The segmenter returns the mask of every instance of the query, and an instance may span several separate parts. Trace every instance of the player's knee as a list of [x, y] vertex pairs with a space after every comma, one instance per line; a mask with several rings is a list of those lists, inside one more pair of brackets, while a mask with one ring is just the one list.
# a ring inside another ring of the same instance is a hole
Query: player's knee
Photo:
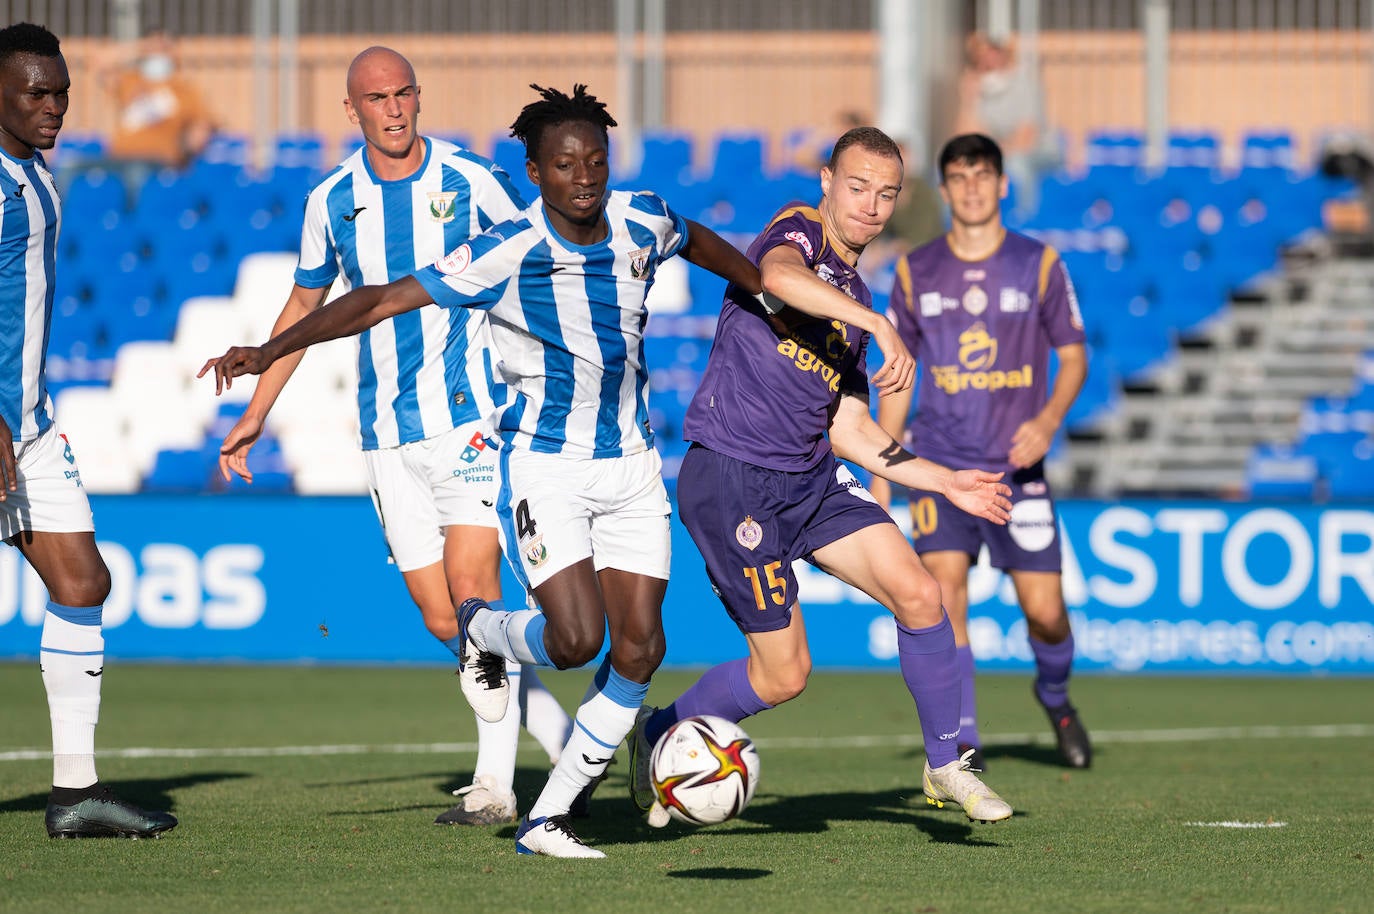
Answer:
[[909, 628], [926, 627], [939, 623], [941, 616], [941, 590], [935, 579], [927, 573], [903, 576], [893, 594], [893, 603], [892, 610], [898, 621]]
[[1048, 644], [1057, 644], [1063, 642], [1070, 633], [1070, 626], [1066, 613], [1061, 612], [1056, 614], [1052, 613], [1041, 616], [1033, 616], [1027, 614], [1027, 628], [1029, 636], [1037, 641]]
[[647, 681], [659, 667], [666, 653], [666, 641], [660, 631], [644, 638], [634, 639], [623, 637], [612, 642], [611, 650], [615, 667], [628, 677], [636, 681], [643, 682]]
[[758, 678], [762, 681], [755, 681], [751, 673], [751, 679], [759, 698], [771, 705], [777, 705], [797, 697], [803, 692], [807, 684], [811, 668], [809, 661], [798, 661], [781, 669], [770, 670]]
[[48, 588], [52, 599], [57, 603], [68, 606], [83, 607], [103, 605], [111, 590], [111, 578], [108, 570], [102, 562], [95, 566], [70, 572], [59, 581], [49, 583]]
[[558, 669], [566, 669], [580, 667], [594, 659], [600, 652], [604, 642], [604, 631], [582, 626], [548, 626], [545, 631], [545, 646], [550, 658]]

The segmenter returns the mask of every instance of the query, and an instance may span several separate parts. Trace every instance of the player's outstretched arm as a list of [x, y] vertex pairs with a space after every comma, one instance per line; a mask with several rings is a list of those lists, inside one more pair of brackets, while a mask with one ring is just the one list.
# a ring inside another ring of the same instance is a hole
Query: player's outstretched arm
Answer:
[[758, 268], [732, 245], [710, 229], [691, 220], [687, 220], [688, 230], [687, 241], [678, 252], [690, 262], [710, 271], [756, 295], [763, 291]]
[[883, 397], [898, 390], [909, 389], [914, 377], [915, 361], [888, 318], [862, 305], [817, 276], [807, 265], [800, 252], [789, 245], [783, 244], [771, 248], [761, 259], [759, 269], [765, 295], [779, 299], [788, 306], [813, 317], [836, 320], [859, 327], [872, 335], [886, 361], [871, 378]]
[[17, 490], [17, 465], [13, 450], [13, 441], [12, 432], [5, 420], [0, 417], [0, 501], [6, 500], [8, 493]]
[[260, 374], [280, 358], [319, 342], [353, 335], [378, 324], [385, 319], [420, 307], [433, 301], [415, 276], [408, 276], [389, 284], [357, 288], [299, 321], [260, 347], [232, 347], [221, 356], [208, 360], [196, 377], [201, 377], [214, 370], [217, 394], [231, 386], [233, 378], [247, 374]]
[[842, 395], [829, 429], [829, 438], [835, 454], [860, 466], [873, 474], [909, 488], [937, 492], [968, 513], [1001, 524], [1006, 524], [1011, 507], [1009, 487], [1000, 482], [1003, 474], [971, 469], [955, 471], [910, 453], [872, 421], [865, 398], [854, 395]]
[[[251, 484], [253, 480], [247, 461], [248, 454], [261, 434], [267, 415], [304, 355], [302, 350], [279, 359], [263, 373], [242, 415], [222, 441], [218, 463], [221, 474], [227, 483], [234, 473]], [[321, 307], [330, 287], [308, 288], [295, 284], [272, 329], [274, 337]]]

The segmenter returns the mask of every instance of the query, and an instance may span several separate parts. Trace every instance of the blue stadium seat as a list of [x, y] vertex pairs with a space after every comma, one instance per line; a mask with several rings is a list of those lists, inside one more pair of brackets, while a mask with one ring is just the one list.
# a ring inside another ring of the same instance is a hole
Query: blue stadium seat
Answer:
[[717, 137], [713, 145], [710, 178], [711, 182], [728, 184], [738, 181], [758, 182], [765, 175], [765, 139], [759, 134], [726, 133]]
[[178, 494], [202, 492], [207, 488], [212, 470], [206, 463], [202, 450], [159, 451], [153, 467], [142, 481], [140, 490], [146, 493], [159, 493]]
[[1355, 430], [1336, 432], [1316, 432], [1305, 435], [1298, 445], [1298, 452], [1314, 457], [1320, 474], [1325, 477], [1329, 476], [1337, 464], [1345, 461], [1361, 447], [1368, 447], [1368, 436], [1363, 432]]
[[1288, 445], [1260, 444], [1255, 447], [1247, 463], [1246, 474], [1246, 486], [1249, 496], [1263, 498], [1290, 498], [1309, 499], [1313, 496], [1318, 479], [1318, 463], [1311, 455], [1303, 454]]
[[63, 202], [64, 222], [68, 225], [102, 220], [112, 213], [116, 218], [127, 210], [127, 191], [117, 173], [98, 167], [92, 167], [76, 175], [67, 189]]
[[674, 187], [694, 184], [691, 137], [686, 134], [663, 131], [659, 132], [646, 132], [642, 141], [642, 156], [637, 181], [639, 185], [663, 194], [671, 200]]
[[1327, 494], [1331, 499], [1374, 499], [1374, 439], [1365, 438], [1349, 452], [1335, 457], [1326, 470]]

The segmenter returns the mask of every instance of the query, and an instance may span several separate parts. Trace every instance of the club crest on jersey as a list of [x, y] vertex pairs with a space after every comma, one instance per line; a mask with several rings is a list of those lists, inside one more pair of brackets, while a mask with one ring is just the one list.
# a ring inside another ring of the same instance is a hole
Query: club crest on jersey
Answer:
[[988, 295], [979, 286], [973, 285], [963, 294], [962, 303], [965, 310], [972, 316], [977, 317], [985, 311], [988, 305]]
[[457, 191], [428, 192], [429, 204], [429, 212], [432, 221], [443, 223], [451, 222], [455, 217], [455, 199]]
[[464, 271], [471, 261], [471, 250], [470, 245], [464, 244], [438, 260], [436, 266], [440, 271], [448, 275], [457, 275]]
[[813, 249], [810, 241], [806, 234], [800, 231], [790, 231], [784, 234], [785, 239], [799, 246], [802, 250], [807, 258], [814, 257]]
[[762, 540], [763, 531], [760, 525], [754, 521], [751, 515], [746, 515], [745, 519], [737, 527], [735, 533], [737, 541], [744, 547], [752, 551], [759, 546]]
[[652, 246], [646, 246], [628, 253], [631, 276], [636, 280], [645, 280], [649, 271], [649, 261], [652, 250]]

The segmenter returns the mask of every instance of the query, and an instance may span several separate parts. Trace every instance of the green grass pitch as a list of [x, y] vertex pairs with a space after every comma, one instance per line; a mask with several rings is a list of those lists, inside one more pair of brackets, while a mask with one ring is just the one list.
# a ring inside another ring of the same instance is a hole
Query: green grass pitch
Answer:
[[[134, 802], [175, 811], [182, 824], [159, 841], [50, 841], [41, 824], [50, 774], [47, 711], [36, 663], [0, 665], [0, 911], [244, 911], [645, 912], [1037, 912], [1368, 912], [1374, 902], [1374, 685], [1368, 680], [1082, 676], [1073, 695], [1098, 744], [1092, 770], [1072, 773], [1055, 766], [1047, 723], [1031, 699], [1028, 676], [984, 676], [979, 689], [991, 784], [1017, 809], [1011, 821], [973, 826], [957, 809], [928, 807], [919, 791], [921, 752], [911, 701], [896, 674], [817, 673], [803, 698], [744, 724], [761, 749], [759, 793], [740, 819], [710, 829], [650, 829], [634, 815], [627, 794], [624, 750], [578, 831], [609, 858], [592, 862], [516, 857], [511, 826], [464, 830], [430, 824], [470, 776], [476, 731], [449, 669], [108, 666], [99, 738], [101, 777]], [[522, 810], [543, 785], [547, 759], [526, 736], [516, 778]], [[584, 670], [545, 677], [567, 707], [580, 695], [589, 674]], [[654, 681], [650, 702], [668, 701], [690, 680], [684, 672], [664, 672]]]

